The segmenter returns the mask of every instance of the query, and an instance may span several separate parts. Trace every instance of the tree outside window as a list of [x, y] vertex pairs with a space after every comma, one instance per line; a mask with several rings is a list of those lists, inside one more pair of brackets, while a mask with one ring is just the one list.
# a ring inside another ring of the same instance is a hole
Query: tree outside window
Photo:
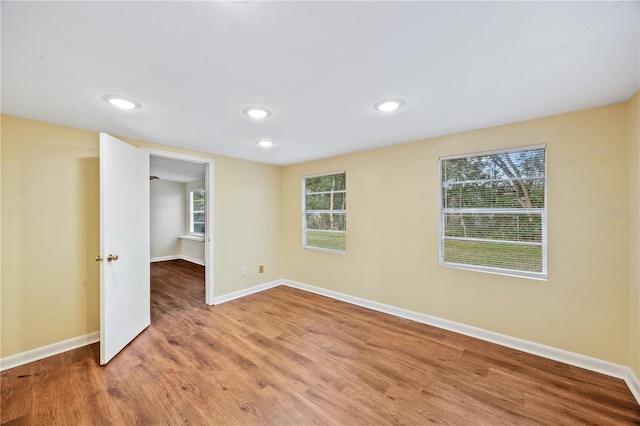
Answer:
[[194, 234], [203, 235], [205, 232], [205, 189], [195, 189], [189, 192], [190, 203], [189, 201], [190, 209], [190, 233]]
[[440, 162], [441, 168], [441, 206], [440, 261], [442, 265], [514, 275], [545, 279], [547, 271], [546, 260], [546, 198], [545, 147], [537, 146], [494, 152], [442, 158]]
[[330, 251], [346, 252], [346, 172], [340, 172], [321, 175], [311, 176], [303, 178], [303, 247], [319, 249]]

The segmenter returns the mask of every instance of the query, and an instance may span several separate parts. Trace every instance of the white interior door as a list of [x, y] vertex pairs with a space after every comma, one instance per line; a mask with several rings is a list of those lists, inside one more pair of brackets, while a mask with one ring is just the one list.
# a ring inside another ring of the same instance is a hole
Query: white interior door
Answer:
[[100, 133], [100, 254], [102, 258], [100, 269], [100, 296], [101, 310], [100, 333], [100, 362], [103, 366], [150, 324], [150, 288], [149, 157], [149, 153], [103, 133]]

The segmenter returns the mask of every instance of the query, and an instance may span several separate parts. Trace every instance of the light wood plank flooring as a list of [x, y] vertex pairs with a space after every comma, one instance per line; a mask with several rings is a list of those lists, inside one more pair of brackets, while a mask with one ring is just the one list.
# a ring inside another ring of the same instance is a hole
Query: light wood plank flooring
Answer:
[[3, 372], [1, 376], [1, 417], [3, 425], [153, 425], [157, 424], [282, 425], [330, 424], [335, 425], [437, 424], [460, 425], [640, 425], [640, 408], [623, 381], [478, 340], [287, 287], [279, 287], [213, 307], [204, 305], [203, 268], [183, 261], [152, 263], [152, 325], [106, 367], [98, 366], [98, 343]]

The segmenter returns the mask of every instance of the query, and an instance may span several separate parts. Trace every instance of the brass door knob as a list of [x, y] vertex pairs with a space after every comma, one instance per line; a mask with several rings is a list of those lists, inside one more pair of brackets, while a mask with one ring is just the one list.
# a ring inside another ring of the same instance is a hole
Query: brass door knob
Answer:
[[103, 261], [103, 257], [101, 255], [97, 255], [95, 258], [96, 263], [97, 262], [99, 262]]
[[107, 261], [109, 262], [118, 260], [119, 256], [117, 255], [109, 254], [107, 257]]

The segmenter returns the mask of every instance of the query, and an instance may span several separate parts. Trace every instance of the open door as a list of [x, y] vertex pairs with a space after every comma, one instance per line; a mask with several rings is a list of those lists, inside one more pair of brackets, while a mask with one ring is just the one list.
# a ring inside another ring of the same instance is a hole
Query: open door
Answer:
[[108, 362], [150, 324], [150, 312], [149, 181], [149, 153], [103, 133], [100, 133], [100, 258], [100, 360], [101, 366]]

